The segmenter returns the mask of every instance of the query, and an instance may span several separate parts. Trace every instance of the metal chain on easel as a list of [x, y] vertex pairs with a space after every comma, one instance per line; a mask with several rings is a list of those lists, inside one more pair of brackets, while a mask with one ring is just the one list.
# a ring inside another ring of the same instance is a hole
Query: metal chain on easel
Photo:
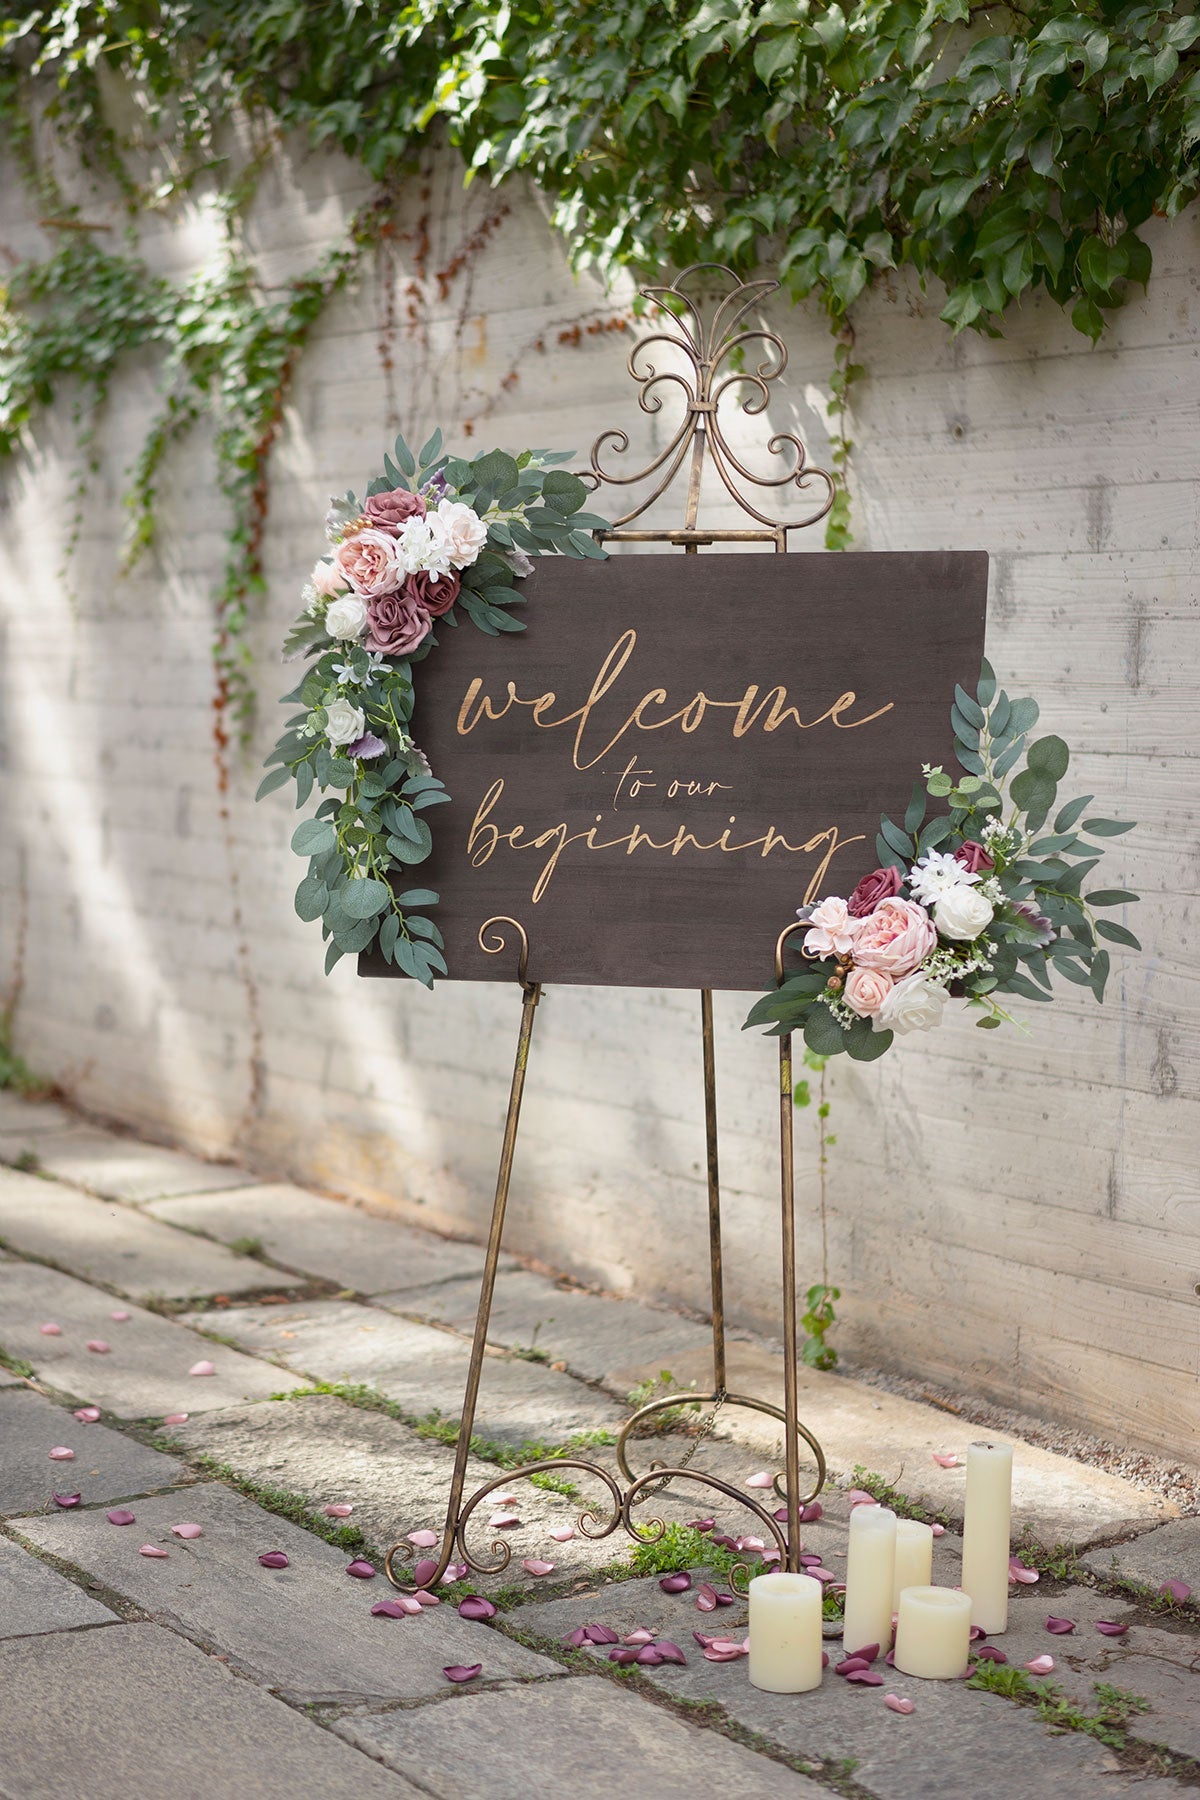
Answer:
[[677, 1467], [669, 1472], [659, 1481], [649, 1485], [638, 1495], [633, 1504], [639, 1506], [649, 1499], [667, 1491], [675, 1477], [687, 1470], [701, 1446], [712, 1434], [727, 1397], [723, 1391], [718, 1396], [713, 1410], [695, 1437], [686, 1455]]

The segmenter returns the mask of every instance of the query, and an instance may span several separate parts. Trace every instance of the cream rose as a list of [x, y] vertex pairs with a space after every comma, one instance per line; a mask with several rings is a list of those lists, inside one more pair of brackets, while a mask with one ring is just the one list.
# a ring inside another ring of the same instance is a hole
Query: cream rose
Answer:
[[447, 548], [452, 566], [459, 569], [471, 566], [476, 561], [486, 542], [487, 527], [473, 509], [461, 502], [444, 502], [437, 508], [433, 518]]
[[367, 599], [395, 592], [402, 583], [404, 572], [398, 552], [397, 540], [382, 530], [367, 528], [346, 539], [335, 551], [335, 565], [356, 593]]
[[311, 584], [319, 594], [331, 599], [346, 592], [347, 582], [339, 570], [331, 561], [319, 560], [313, 569], [310, 578]]
[[326, 611], [324, 623], [327, 631], [333, 639], [358, 641], [363, 637], [368, 621], [367, 603], [357, 594], [346, 594], [331, 601]]
[[328, 741], [334, 746], [344, 746], [354, 742], [365, 733], [365, 717], [362, 709], [354, 706], [345, 698], [338, 698], [328, 706], [325, 731]]
[[940, 1024], [947, 996], [946, 989], [917, 972], [895, 981], [872, 1019], [873, 1029], [881, 1032], [887, 1030], [903, 1035], [920, 1030], [928, 1030]]
[[856, 964], [886, 973], [897, 980], [912, 973], [936, 945], [936, 933], [933, 924], [924, 908], [915, 902], [897, 897], [882, 899], [867, 917], [861, 920], [853, 951]]
[[872, 1017], [878, 1013], [894, 985], [891, 977], [882, 971], [858, 967], [854, 967], [846, 978], [843, 997], [847, 1005], [860, 1017]]
[[934, 917], [938, 933], [945, 939], [960, 942], [970, 942], [977, 938], [993, 919], [994, 911], [992, 903], [974, 887], [963, 885], [948, 888], [937, 901], [934, 910]]
[[854, 946], [860, 929], [860, 922], [849, 914], [846, 900], [837, 896], [828, 896], [813, 909], [808, 920], [809, 928], [804, 939], [804, 951], [819, 956], [848, 955]]

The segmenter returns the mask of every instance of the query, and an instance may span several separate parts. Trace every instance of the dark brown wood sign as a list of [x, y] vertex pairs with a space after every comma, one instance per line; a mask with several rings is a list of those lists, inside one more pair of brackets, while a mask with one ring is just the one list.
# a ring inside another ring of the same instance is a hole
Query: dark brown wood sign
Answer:
[[[776, 937], [801, 905], [831, 891], [846, 894], [878, 861], [875, 842], [881, 812], [901, 817], [923, 763], [953, 765], [949, 711], [956, 681], [973, 693], [983, 651], [987, 577], [986, 553], [616, 554], [603, 563], [544, 559], [525, 583], [524, 632], [489, 638], [468, 623], [438, 630], [438, 647], [418, 668], [413, 734], [453, 799], [427, 815], [434, 832], [434, 853], [412, 875], [442, 896], [431, 912], [444, 934], [450, 975], [461, 979], [514, 981], [517, 949], [489, 957], [478, 944], [481, 925], [498, 914], [519, 920], [529, 937], [529, 978], [543, 983], [755, 989], [769, 985]], [[397, 974], [380, 957], [364, 957], [362, 974]]]

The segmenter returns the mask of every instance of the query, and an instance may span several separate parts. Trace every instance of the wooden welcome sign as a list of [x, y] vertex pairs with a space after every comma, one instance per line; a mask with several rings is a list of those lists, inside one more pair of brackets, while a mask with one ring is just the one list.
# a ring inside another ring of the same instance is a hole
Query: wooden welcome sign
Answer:
[[[973, 691], [983, 652], [987, 575], [986, 553], [619, 554], [601, 562], [542, 560], [525, 582], [524, 632], [488, 637], [470, 628], [440, 629], [438, 651], [421, 666], [413, 734], [452, 798], [432, 816], [435, 846], [419, 877], [441, 897], [434, 909], [452, 979], [514, 980], [514, 957], [485, 954], [479, 929], [498, 914], [520, 921], [529, 938], [529, 979], [539, 982], [755, 990], [769, 984], [775, 941], [798, 907], [832, 889], [845, 893], [878, 862], [875, 841], [881, 813], [902, 816], [922, 764], [954, 763], [949, 711], [956, 681]], [[367, 976], [400, 973], [373, 954], [359, 963]]]

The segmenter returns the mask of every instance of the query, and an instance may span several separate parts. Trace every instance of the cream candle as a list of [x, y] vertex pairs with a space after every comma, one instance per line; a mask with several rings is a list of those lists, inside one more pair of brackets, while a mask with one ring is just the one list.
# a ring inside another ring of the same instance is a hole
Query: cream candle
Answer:
[[896, 1533], [895, 1571], [893, 1589], [892, 1612], [898, 1612], [900, 1591], [908, 1587], [926, 1586], [931, 1585], [933, 1537], [932, 1527], [919, 1521], [907, 1519], [898, 1519]]
[[990, 1634], [1004, 1633], [1007, 1625], [1011, 1514], [1012, 1446], [978, 1441], [968, 1446], [961, 1588], [972, 1600], [972, 1622]]
[[817, 1579], [803, 1574], [778, 1572], [754, 1577], [749, 1584], [749, 1682], [757, 1688], [774, 1693], [799, 1693], [820, 1687], [822, 1679], [822, 1585]]
[[897, 1516], [892, 1510], [876, 1505], [858, 1504], [850, 1514], [843, 1638], [843, 1644], [848, 1655], [877, 1642], [883, 1652], [891, 1645]]
[[900, 1594], [894, 1660], [895, 1667], [903, 1673], [928, 1679], [953, 1679], [962, 1676], [968, 1665], [972, 1604], [970, 1596], [957, 1590], [927, 1585], [906, 1587]]

